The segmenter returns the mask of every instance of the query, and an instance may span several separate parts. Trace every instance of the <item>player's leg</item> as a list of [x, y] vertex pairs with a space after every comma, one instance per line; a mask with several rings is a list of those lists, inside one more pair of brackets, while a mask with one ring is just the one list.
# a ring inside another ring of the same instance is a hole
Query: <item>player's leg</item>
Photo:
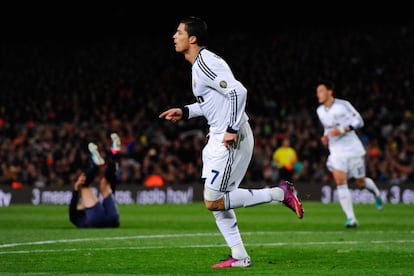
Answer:
[[208, 143], [203, 150], [203, 171], [202, 176], [205, 181], [205, 187], [204, 196], [206, 207], [210, 210], [215, 211], [232, 209], [242, 207], [248, 207], [272, 201], [272, 197], [269, 189], [251, 190], [238, 188], [245, 175], [251, 159], [253, 151], [254, 141], [250, 127], [247, 122], [239, 131], [237, 144], [229, 149], [224, 146], [221, 141], [221, 136], [211, 135]]
[[245, 175], [252, 156], [254, 143], [250, 127], [247, 122], [239, 131], [237, 144], [229, 149], [225, 148], [221, 141], [220, 137], [212, 135], [207, 145], [203, 150], [203, 177], [205, 181], [204, 197], [206, 206], [209, 210], [213, 211], [217, 225], [231, 251], [231, 258], [212, 266], [216, 268], [223, 267], [246, 267], [251, 265], [251, 260], [245, 248], [237, 225], [237, 221], [235, 213], [232, 209], [240, 207], [248, 207], [270, 202], [275, 199], [280, 201], [284, 201], [284, 191], [280, 188], [268, 188], [255, 190], [238, 188]]
[[364, 180], [365, 184], [365, 188], [372, 193], [375, 197], [375, 203], [377, 210], [381, 211], [384, 207], [384, 202], [381, 197], [381, 194], [378, 188], [375, 183], [371, 178], [367, 177], [365, 177]]
[[115, 194], [116, 186], [116, 175], [117, 165], [119, 153], [121, 149], [121, 145], [119, 137], [116, 133], [112, 133], [111, 136], [112, 141], [111, 148], [107, 155], [107, 164], [105, 169], [104, 176], [100, 181], [99, 185], [101, 194], [103, 198], [102, 203], [105, 210], [105, 221], [103, 225], [105, 227], [118, 227], [120, 224], [120, 219], [119, 212], [118, 208], [116, 204]]
[[93, 143], [89, 143], [88, 148], [90, 152], [91, 156], [91, 166], [87, 168], [84, 172], [83, 177], [85, 177], [83, 185], [81, 185], [80, 194], [82, 203], [85, 208], [90, 208], [95, 205], [98, 201], [98, 197], [91, 188], [91, 184], [94, 180], [98, 172], [100, 166], [104, 164], [104, 160], [100, 155], [97, 146]]
[[106, 167], [104, 172], [104, 176], [100, 181], [100, 192], [103, 198], [105, 198], [110, 194], [115, 194], [116, 186], [116, 167], [115, 156], [111, 153], [108, 154], [108, 159]]
[[[236, 188], [235, 183], [229, 183], [229, 179], [234, 171], [232, 173], [234, 158], [234, 147], [229, 150], [221, 143], [221, 136], [210, 135], [208, 143], [203, 150], [203, 171], [202, 176], [204, 180], [204, 199], [207, 208], [213, 212], [217, 226], [224, 238], [231, 251], [231, 257], [223, 262], [213, 265], [214, 268], [222, 267], [247, 266], [251, 266], [250, 258], [244, 246], [240, 232], [237, 223], [237, 219], [234, 210], [224, 210], [224, 194], [227, 190]], [[250, 161], [251, 156], [246, 156], [246, 160]], [[242, 176], [244, 178], [244, 172]]]
[[[220, 197], [217, 201], [206, 201], [207, 208], [211, 210], [226, 210], [244, 207], [249, 207], [275, 201], [281, 202], [296, 213], [299, 218], [303, 218], [303, 209], [299, 200], [293, 192], [294, 188], [292, 183], [285, 182], [281, 182], [278, 187], [258, 189], [250, 189], [238, 188], [244, 177], [250, 162], [253, 151], [254, 141], [250, 127], [247, 123], [239, 130], [239, 134], [237, 146], [228, 150], [221, 145], [210, 146], [206, 147], [203, 153], [205, 158], [203, 176], [206, 180], [206, 187], [210, 187], [204, 192], [215, 191], [225, 191], [224, 197]], [[213, 157], [212, 149], [216, 155], [220, 148], [221, 154]], [[215, 195], [212, 196], [206, 195], [204, 199], [215, 198]], [[214, 167], [208, 167], [214, 164]]]
[[81, 199], [82, 203], [85, 208], [86, 219], [87, 227], [100, 227], [102, 219], [104, 212], [103, 207], [99, 201], [97, 194], [93, 189], [91, 185], [99, 171], [99, 167], [105, 164], [104, 160], [99, 153], [97, 145], [93, 143], [89, 143], [88, 148], [90, 152], [92, 161], [90, 167], [86, 169], [84, 173], [85, 177], [85, 182], [80, 191]]
[[214, 211], [212, 212], [215, 218], [216, 224], [221, 233], [225, 240], [231, 251], [231, 258], [227, 259], [222, 262], [215, 264], [211, 267], [217, 268], [226, 267], [246, 267], [251, 265], [251, 261], [249, 256], [244, 246], [237, 223], [237, 219], [234, 210], [228, 210], [226, 211]]
[[115, 196], [116, 188], [116, 184], [117, 179], [116, 176], [116, 172], [119, 166], [118, 164], [119, 160], [119, 156], [121, 149], [121, 142], [119, 137], [117, 133], [113, 133], [110, 135], [112, 142], [110, 150], [110, 151], [107, 156], [107, 165], [104, 176], [105, 176], [106, 180], [110, 183], [110, 187], [112, 191], [112, 195], [113, 193]]
[[103, 199], [102, 201], [102, 205], [105, 211], [105, 217], [103, 225], [105, 227], [119, 227], [120, 223], [120, 217], [118, 207], [116, 203], [116, 200], [111, 188], [111, 182], [110, 184], [104, 176], [100, 181], [100, 191], [102, 195]]
[[[230, 157], [231, 162], [227, 162], [226, 165], [229, 169], [228, 177], [227, 184], [225, 178], [220, 182], [226, 183], [224, 187], [226, 191], [224, 198], [226, 210], [242, 207], [249, 207], [271, 202], [273, 200], [272, 195], [272, 189], [267, 188], [263, 189], [250, 189], [238, 188], [244, 178], [251, 160], [253, 154], [254, 142], [254, 138], [250, 127], [248, 123], [246, 123], [239, 129], [237, 145], [227, 153]], [[279, 195], [276, 190], [274, 193], [277, 199], [283, 200], [283, 191], [279, 189]]]
[[358, 226], [358, 222], [354, 213], [352, 195], [349, 189], [348, 184], [347, 165], [348, 167], [347, 161], [348, 162], [347, 158], [329, 155], [327, 162], [327, 167], [331, 172], [337, 187], [338, 199], [341, 207], [346, 216], [346, 220], [345, 225], [347, 227], [354, 227]]
[[350, 174], [350, 176], [355, 178], [357, 186], [361, 188], [365, 188], [374, 195], [375, 199], [375, 203], [377, 210], [381, 211], [383, 209], [384, 205], [383, 201], [381, 197], [380, 191], [375, 183], [371, 178], [367, 177], [366, 176], [365, 162], [365, 158], [366, 157], [363, 156], [359, 157], [355, 157], [354, 160], [354, 165], [351, 169]]
[[[119, 136], [115, 133], [112, 133], [111, 136], [112, 142], [110, 150], [107, 154], [107, 160], [103, 178], [99, 181], [100, 192], [103, 198], [106, 198], [110, 194], [115, 194], [116, 186], [116, 172], [118, 165], [119, 153], [121, 149], [121, 145]], [[90, 170], [94, 170], [95, 173], [93, 177], [95, 177], [99, 165], [100, 166], [106, 163], [105, 162], [100, 155], [97, 149], [97, 146], [90, 142], [89, 147], [91, 152], [94, 165]], [[98, 164], [95, 160], [100, 160]]]
[[103, 198], [102, 203], [105, 210], [105, 217], [103, 227], [119, 227], [120, 223], [120, 218], [119, 211], [117, 206], [114, 192], [116, 187], [116, 165], [115, 158], [116, 154], [110, 153], [108, 155], [108, 160], [107, 165], [105, 169], [104, 177], [101, 178], [100, 183], [100, 192]]

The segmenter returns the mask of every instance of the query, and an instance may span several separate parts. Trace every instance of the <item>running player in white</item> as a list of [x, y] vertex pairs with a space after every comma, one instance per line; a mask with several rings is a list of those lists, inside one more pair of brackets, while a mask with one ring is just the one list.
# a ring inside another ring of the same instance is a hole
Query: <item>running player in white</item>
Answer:
[[251, 265], [251, 260], [244, 246], [237, 224], [234, 208], [247, 207], [274, 201], [281, 202], [295, 212], [300, 219], [303, 217], [303, 209], [299, 200], [293, 192], [294, 188], [293, 184], [287, 181], [280, 183], [278, 187], [259, 189], [240, 189], [239, 185], [244, 177], [253, 154], [254, 139], [245, 110], [247, 95], [247, 90], [234, 76], [227, 63], [220, 57], [206, 48], [207, 24], [201, 19], [194, 17], [189, 17], [180, 21], [177, 30], [173, 36], [176, 52], [184, 54], [185, 59], [192, 64], [192, 88], [196, 101], [181, 108], [171, 108], [161, 113], [158, 117], [175, 122], [179, 120], [205, 116], [209, 125], [209, 139], [203, 150], [202, 155], [203, 166], [202, 171], [202, 178], [204, 182], [204, 198], [205, 206], [213, 213], [218, 227], [231, 251], [230, 258], [213, 266], [214, 268], [229, 267], [246, 267]]
[[320, 121], [324, 128], [324, 132], [321, 141], [323, 145], [328, 146], [330, 152], [327, 161], [327, 167], [331, 172], [337, 187], [338, 196], [340, 204], [346, 216], [345, 227], [357, 227], [358, 223], [353, 208], [352, 196], [348, 187], [348, 179], [354, 178], [358, 187], [365, 188], [375, 196], [376, 209], [383, 210], [383, 202], [379, 190], [373, 180], [366, 176], [365, 159], [366, 152], [361, 141], [355, 132], [355, 130], [363, 127], [364, 123], [363, 119], [357, 110], [352, 106], [350, 102], [342, 99], [334, 98], [334, 87], [332, 81], [322, 81], [317, 84], [316, 93], [319, 105], [316, 111]]

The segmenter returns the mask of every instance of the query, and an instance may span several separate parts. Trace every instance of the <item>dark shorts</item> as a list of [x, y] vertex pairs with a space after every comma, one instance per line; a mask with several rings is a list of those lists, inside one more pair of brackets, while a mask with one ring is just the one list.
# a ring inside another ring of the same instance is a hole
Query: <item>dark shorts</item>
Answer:
[[101, 202], [99, 202], [94, 206], [90, 208], [85, 209], [86, 217], [86, 227], [119, 227], [120, 223], [120, 218], [117, 206], [115, 202], [114, 196], [112, 194], [107, 197]]

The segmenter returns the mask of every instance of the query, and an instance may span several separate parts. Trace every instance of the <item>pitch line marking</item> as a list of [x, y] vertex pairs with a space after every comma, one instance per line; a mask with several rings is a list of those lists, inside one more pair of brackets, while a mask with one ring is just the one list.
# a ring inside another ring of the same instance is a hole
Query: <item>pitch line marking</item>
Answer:
[[[42, 245], [48, 244], [69, 243], [102, 240], [118, 240], [141, 239], [175, 238], [209, 236], [220, 236], [220, 233], [190, 233], [186, 234], [167, 234], [145, 235], [114, 237], [83, 238], [71, 239], [53, 240], [39, 241], [15, 243], [4, 244], [0, 244], [0, 248], [8, 248], [21, 246]], [[251, 244], [248, 246], [276, 246], [292, 244], [331, 244], [342, 244], [348, 242], [317, 242], [295, 243], [284, 243]], [[264, 234], [272, 235], [286, 233], [282, 231], [273, 231], [269, 232], [247, 232], [242, 234], [243, 236], [258, 235], [266, 235]], [[370, 241], [370, 243], [389, 243], [414, 242], [413, 240], [394, 240], [390, 241]], [[360, 234], [385, 233], [385, 232], [390, 233], [390, 231], [365, 231], [367, 232], [359, 232]], [[315, 231], [297, 231], [296, 234], [315, 234]], [[347, 231], [326, 231], [325, 234], [329, 233], [332, 234], [340, 234]], [[195, 245], [195, 247], [217, 247], [213, 245]], [[166, 247], [148, 247], [148, 249], [155, 248], [171, 248], [171, 246]], [[0, 254], [9, 253], [12, 251], [6, 251], [4, 252], [0, 252]], [[190, 248], [190, 246], [177, 247], [180, 248]], [[392, 232], [401, 233], [401, 231], [391, 231]], [[141, 249], [145, 249], [147, 247], [138, 247]], [[361, 243], [357, 241], [354, 241], [354, 243]], [[23, 250], [22, 252], [27, 252]]]
[[[111, 251], [120, 250], [138, 250], [159, 249], [178, 248], [182, 249], [191, 248], [216, 248], [227, 247], [227, 244], [216, 245], [218, 244], [211, 244], [207, 245], [196, 245], [174, 246], [152, 246], [132, 247], [100, 248], [88, 248], [54, 249], [46, 249], [42, 250], [38, 249], [32, 250], [26, 250], [8, 251], [0, 252], [0, 255], [13, 254], [21, 254], [44, 253], [55, 253], [66, 252], [89, 251], [104, 251], [113, 250]], [[301, 245], [301, 246], [318, 244], [319, 245], [330, 245], [335, 244], [339, 245], [346, 244], [357, 244], [372, 243], [376, 244], [381, 243], [414, 243], [414, 240], [384, 240], [382, 241], [366, 241], [368, 242], [360, 241], [343, 241], [321, 242], [306, 242], [300, 243], [296, 242], [290, 243], [283, 242], [277, 243], [259, 243], [251, 244], [247, 243], [246, 246], [253, 247], [264, 247], [262, 246], [273, 247], [291, 245]]]

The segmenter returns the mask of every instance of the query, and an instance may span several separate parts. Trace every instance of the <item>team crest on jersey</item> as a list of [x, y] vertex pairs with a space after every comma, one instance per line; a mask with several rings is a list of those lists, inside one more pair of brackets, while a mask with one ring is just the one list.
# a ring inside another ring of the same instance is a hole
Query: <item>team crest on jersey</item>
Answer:
[[223, 80], [222, 82], [221, 80], [219, 84], [221, 88], [227, 88], [227, 82]]

